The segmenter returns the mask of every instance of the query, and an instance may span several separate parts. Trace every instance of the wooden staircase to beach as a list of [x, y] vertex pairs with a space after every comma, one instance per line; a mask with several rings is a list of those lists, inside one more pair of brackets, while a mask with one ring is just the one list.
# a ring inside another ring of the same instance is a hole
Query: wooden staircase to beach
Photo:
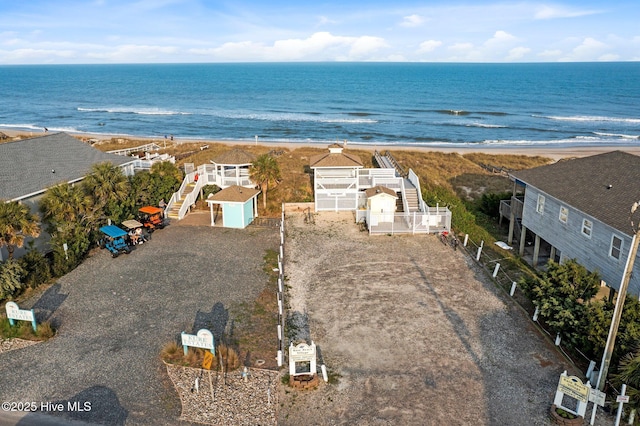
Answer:
[[179, 212], [182, 206], [187, 195], [193, 192], [197, 183], [193, 182], [186, 185], [182, 195], [181, 199], [174, 202], [171, 207], [167, 215], [171, 219], [179, 219]]

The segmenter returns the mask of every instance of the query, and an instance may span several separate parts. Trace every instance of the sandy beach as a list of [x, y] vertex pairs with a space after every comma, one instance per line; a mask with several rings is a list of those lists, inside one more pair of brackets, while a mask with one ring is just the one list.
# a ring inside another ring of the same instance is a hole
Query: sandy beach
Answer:
[[[496, 146], [462, 144], [458, 146], [423, 146], [378, 144], [374, 143], [368, 144], [351, 144], [347, 141], [347, 148], [373, 152], [377, 150], [428, 152], [438, 152], [466, 154], [478, 152], [495, 155], [513, 155], [542, 156], [557, 160], [564, 158], [579, 157], [584, 157], [617, 150], [640, 155], [640, 144], [623, 146], [618, 145], [586, 146], [539, 146], [529, 145], [516, 147], [512, 146]], [[69, 133], [73, 136], [85, 139], [95, 139], [99, 141], [106, 141], [117, 138], [163, 143], [165, 139], [139, 136], [129, 136], [110, 134]], [[203, 145], [210, 144], [219, 144], [231, 146], [236, 145], [256, 145], [255, 141], [243, 140], [191, 139], [177, 136], [173, 139], [174, 143], [186, 144], [191, 143]], [[283, 142], [258, 140], [257, 145], [272, 148], [282, 148], [292, 150], [301, 147], [309, 147], [322, 148], [326, 147], [327, 143], [301, 142]], [[12, 138], [17, 136], [36, 137], [44, 135], [48, 133], [17, 131], [0, 128], [1, 132]], [[342, 144], [344, 141], [335, 141]]]

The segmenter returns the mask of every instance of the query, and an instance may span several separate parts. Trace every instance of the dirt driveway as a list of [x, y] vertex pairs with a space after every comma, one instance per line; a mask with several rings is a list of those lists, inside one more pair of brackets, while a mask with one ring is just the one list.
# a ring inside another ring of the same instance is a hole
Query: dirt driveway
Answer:
[[440, 243], [435, 236], [371, 236], [354, 226], [352, 214], [323, 213], [316, 216], [316, 224], [305, 224], [301, 215], [288, 214], [285, 273], [291, 287], [289, 303], [298, 323], [300, 338], [308, 333], [318, 346], [321, 360], [338, 380], [336, 384], [322, 384], [318, 390], [304, 393], [284, 389], [279, 422], [284, 425], [306, 424], [409, 425], [545, 425], [559, 374], [568, 367], [549, 342], [539, 336], [521, 310], [513, 305], [464, 254]]

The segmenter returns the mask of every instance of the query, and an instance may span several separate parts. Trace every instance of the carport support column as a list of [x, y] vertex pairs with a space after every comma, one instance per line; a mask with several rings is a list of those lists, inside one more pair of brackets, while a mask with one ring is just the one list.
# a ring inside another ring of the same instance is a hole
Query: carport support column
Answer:
[[214, 213], [214, 203], [209, 203], [210, 208], [211, 226], [215, 226]]
[[[510, 217], [509, 229], [508, 234], [508, 244], [511, 245], [513, 241], [514, 227], [515, 219], [515, 215], [513, 209], [514, 208], [511, 208]], [[513, 204], [513, 200], [511, 203]]]
[[526, 239], [527, 228], [523, 224], [521, 232], [519, 250], [519, 254], [521, 257], [524, 256], [525, 243]]
[[540, 246], [540, 237], [536, 233], [535, 238], [533, 260], [532, 264], [535, 268], [536, 267], [538, 263], [539, 252]]
[[550, 260], [554, 260], [556, 255], [556, 250], [555, 246], [551, 246], [550, 253]]
[[258, 198], [256, 194], [256, 198], [255, 196], [253, 204], [254, 206], [254, 218], [257, 218], [258, 216]]

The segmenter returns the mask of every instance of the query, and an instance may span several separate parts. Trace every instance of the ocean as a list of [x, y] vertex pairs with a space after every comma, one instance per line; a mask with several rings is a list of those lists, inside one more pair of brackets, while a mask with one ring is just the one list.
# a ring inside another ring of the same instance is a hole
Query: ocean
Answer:
[[476, 145], [505, 147], [576, 146], [594, 145], [623, 146], [640, 144], [640, 62], [628, 63], [447, 64], [417, 63], [301, 63], [49, 65], [0, 66], [0, 129], [42, 132], [45, 127], [50, 131], [152, 137], [172, 135], [177, 139], [228, 140], [267, 141], [323, 144], [345, 140], [353, 144], [432, 146]]

